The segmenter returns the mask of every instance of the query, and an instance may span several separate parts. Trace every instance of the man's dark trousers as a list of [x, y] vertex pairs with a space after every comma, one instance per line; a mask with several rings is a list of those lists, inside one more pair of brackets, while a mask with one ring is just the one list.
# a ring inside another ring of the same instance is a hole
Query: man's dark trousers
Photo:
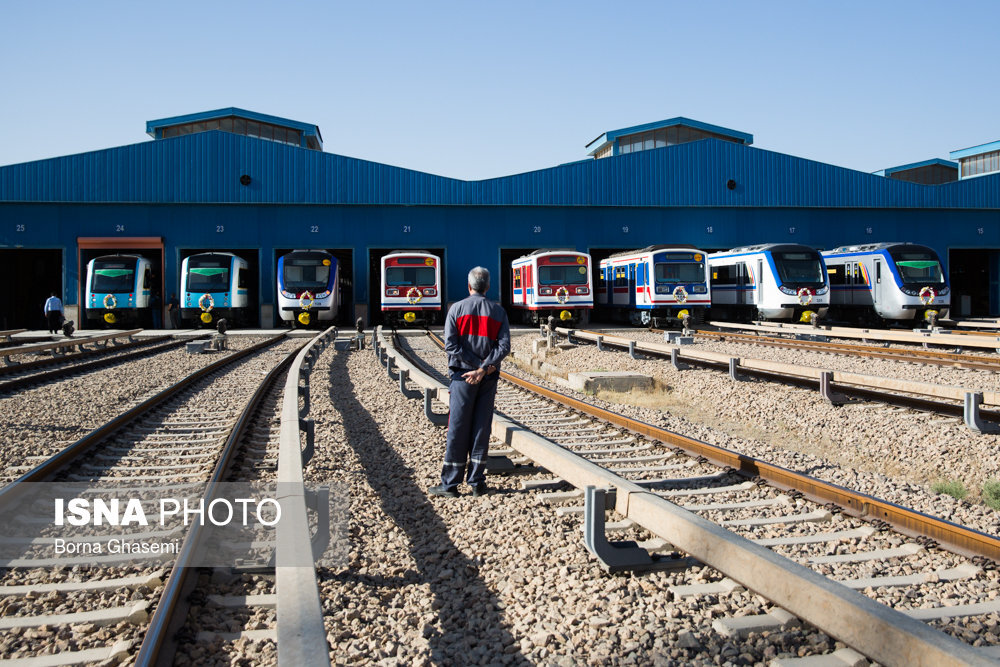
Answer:
[[62, 324], [62, 312], [53, 310], [47, 313], [47, 321], [50, 333], [57, 333]]
[[477, 384], [469, 384], [461, 377], [469, 369], [453, 370], [450, 387], [449, 423], [446, 449], [442, 474], [442, 485], [449, 489], [454, 489], [462, 482], [467, 458], [469, 462], [467, 481], [472, 486], [485, 481], [485, 476], [494, 405], [499, 373], [493, 373], [486, 376]]

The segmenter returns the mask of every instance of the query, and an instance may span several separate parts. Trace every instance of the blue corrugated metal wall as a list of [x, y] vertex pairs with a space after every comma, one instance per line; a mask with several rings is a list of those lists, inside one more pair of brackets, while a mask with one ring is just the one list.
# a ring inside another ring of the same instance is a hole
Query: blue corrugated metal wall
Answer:
[[[936, 186], [918, 185], [713, 139], [599, 160], [589, 160], [513, 176], [468, 182], [217, 131], [203, 133], [0, 168], [0, 201], [87, 202], [426, 205], [508, 206], [641, 206], [919, 208], [1000, 208], [1000, 174]], [[242, 186], [238, 180], [244, 173], [252, 178], [250, 186]], [[734, 191], [725, 186], [729, 179], [737, 181]]]

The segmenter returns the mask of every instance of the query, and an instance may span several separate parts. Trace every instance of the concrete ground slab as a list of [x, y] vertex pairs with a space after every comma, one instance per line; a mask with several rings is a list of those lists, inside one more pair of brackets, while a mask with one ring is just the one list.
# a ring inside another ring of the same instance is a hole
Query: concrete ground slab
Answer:
[[584, 392], [590, 392], [600, 390], [605, 390], [621, 392], [627, 392], [634, 389], [647, 390], [653, 388], [653, 381], [650, 376], [631, 372], [609, 372], [593, 371], [595, 372], [571, 373], [568, 376], [569, 387]]

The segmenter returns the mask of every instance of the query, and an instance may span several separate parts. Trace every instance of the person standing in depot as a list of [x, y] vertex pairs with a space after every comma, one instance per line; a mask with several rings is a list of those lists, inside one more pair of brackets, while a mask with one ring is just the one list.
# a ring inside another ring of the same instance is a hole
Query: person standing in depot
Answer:
[[55, 292], [51, 292], [50, 296], [46, 301], [44, 305], [43, 311], [46, 317], [49, 332], [56, 335], [62, 325], [63, 315], [63, 305], [61, 299], [58, 298]]
[[510, 335], [508, 319], [503, 307], [485, 297], [490, 285], [490, 274], [484, 267], [475, 267], [468, 274], [469, 297], [456, 303], [449, 309], [445, 326], [445, 345], [451, 377], [448, 434], [440, 485], [429, 488], [431, 496], [459, 497], [458, 486], [464, 479], [472, 488], [474, 497], [489, 492], [485, 479], [487, 455], [501, 360], [510, 353]]

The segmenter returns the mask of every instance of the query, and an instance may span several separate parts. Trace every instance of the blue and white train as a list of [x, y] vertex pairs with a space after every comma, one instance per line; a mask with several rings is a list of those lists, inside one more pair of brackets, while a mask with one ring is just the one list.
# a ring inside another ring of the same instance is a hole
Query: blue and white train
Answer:
[[814, 248], [795, 244], [761, 244], [741, 247], [708, 255], [708, 264], [711, 277], [712, 317], [718, 319], [731, 319], [747, 321], [754, 319], [788, 320], [814, 323], [826, 316], [830, 301], [829, 286], [823, 258]]
[[567, 327], [586, 322], [594, 304], [591, 274], [591, 258], [589, 254], [569, 249], [540, 249], [512, 261], [512, 308], [520, 313], [522, 322], [536, 324], [552, 315]]
[[340, 305], [340, 292], [339, 288], [340, 270], [339, 262], [329, 253], [323, 250], [295, 250], [279, 258], [277, 266], [277, 283], [279, 318], [291, 326], [333, 322], [338, 314]]
[[934, 250], [925, 246], [907, 243], [890, 242], [845, 246], [823, 252], [831, 287], [831, 317], [865, 322], [898, 321], [935, 324], [937, 319], [948, 317], [950, 305], [950, 289], [939, 259]]
[[602, 316], [612, 319], [625, 320], [636, 326], [665, 326], [671, 323], [681, 323], [685, 326], [702, 321], [712, 299], [706, 267], [706, 253], [690, 246], [666, 245], [654, 245], [641, 249], [615, 254], [601, 261], [596, 292], [596, 301]]
[[87, 264], [86, 292], [85, 296], [86, 316], [88, 323], [113, 325], [137, 324], [149, 307], [152, 288], [152, 275], [151, 262], [143, 256], [126, 254], [96, 257]]
[[231, 326], [238, 326], [244, 322], [249, 303], [248, 294], [250, 279], [247, 261], [231, 253], [225, 252], [209, 252], [191, 255], [182, 261], [180, 305], [181, 318], [186, 326], [210, 325], [216, 319], [226, 319]]

